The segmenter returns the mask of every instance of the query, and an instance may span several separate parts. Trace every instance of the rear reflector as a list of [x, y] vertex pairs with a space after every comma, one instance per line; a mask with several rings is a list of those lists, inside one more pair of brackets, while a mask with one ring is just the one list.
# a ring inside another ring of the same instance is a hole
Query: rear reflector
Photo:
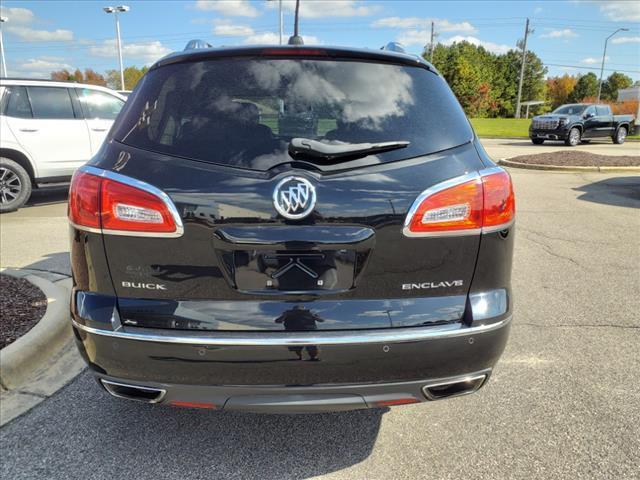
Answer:
[[469, 235], [501, 230], [508, 227], [515, 217], [515, 203], [513, 190], [509, 174], [500, 168], [492, 168], [476, 173], [469, 174], [446, 181], [426, 190], [416, 199], [405, 220], [404, 233], [408, 237]]
[[173, 237], [182, 235], [182, 222], [172, 202], [165, 193], [143, 182], [118, 174], [90, 167], [82, 167], [73, 177], [70, 189], [69, 212], [69, 220], [76, 228], [110, 234], [138, 236], [168, 236]]
[[403, 398], [386, 400], [376, 401], [374, 405], [378, 407], [393, 406], [411, 404], [418, 403], [421, 401], [413, 397], [409, 397], [407, 398]]

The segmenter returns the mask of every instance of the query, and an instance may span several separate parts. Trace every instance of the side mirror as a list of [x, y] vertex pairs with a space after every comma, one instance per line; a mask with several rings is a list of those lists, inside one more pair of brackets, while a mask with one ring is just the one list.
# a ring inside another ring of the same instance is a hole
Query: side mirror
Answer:
[[590, 113], [586, 113], [584, 116], [585, 119], [589, 119], [595, 117], [595, 114], [591, 112]]

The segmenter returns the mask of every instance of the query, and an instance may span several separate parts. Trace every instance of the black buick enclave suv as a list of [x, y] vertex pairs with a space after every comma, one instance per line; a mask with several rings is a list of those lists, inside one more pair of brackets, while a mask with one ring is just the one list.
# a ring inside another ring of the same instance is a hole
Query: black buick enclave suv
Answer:
[[69, 210], [73, 278], [72, 317], [78, 348], [103, 387], [114, 396], [168, 405], [233, 410], [291, 412], [356, 409], [414, 403], [474, 392], [485, 383], [506, 344], [512, 311], [510, 280], [514, 234], [514, 196], [509, 175], [488, 158], [446, 82], [430, 64], [414, 56], [383, 51], [288, 46], [191, 50], [171, 55], [157, 62], [137, 85], [98, 155], [74, 175], [70, 191]]

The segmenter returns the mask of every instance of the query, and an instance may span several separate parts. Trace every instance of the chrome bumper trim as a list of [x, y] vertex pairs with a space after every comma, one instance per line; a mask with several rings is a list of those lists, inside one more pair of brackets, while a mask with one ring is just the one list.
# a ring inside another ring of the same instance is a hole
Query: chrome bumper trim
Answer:
[[92, 334], [125, 340], [191, 345], [246, 346], [299, 346], [373, 344], [402, 343], [472, 335], [484, 333], [499, 329], [507, 325], [513, 316], [509, 316], [499, 321], [468, 327], [459, 323], [428, 327], [416, 327], [379, 330], [345, 331], [332, 331], [320, 332], [316, 331], [298, 332], [267, 331], [261, 332], [216, 332], [215, 336], [211, 336], [213, 332], [206, 332], [207, 336], [203, 336], [203, 332], [192, 332], [182, 331], [179, 337], [173, 332], [139, 328], [134, 331], [122, 329], [115, 331], [99, 329], [83, 325], [72, 319], [73, 326], [82, 331]]

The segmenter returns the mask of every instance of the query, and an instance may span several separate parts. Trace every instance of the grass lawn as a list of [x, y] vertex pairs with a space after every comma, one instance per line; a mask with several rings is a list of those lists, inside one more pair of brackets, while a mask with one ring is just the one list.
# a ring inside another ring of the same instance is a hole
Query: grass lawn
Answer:
[[[531, 119], [516, 119], [494, 118], [471, 118], [471, 122], [476, 133], [480, 137], [528, 137], [528, 129]], [[640, 139], [639, 133], [628, 138]]]

